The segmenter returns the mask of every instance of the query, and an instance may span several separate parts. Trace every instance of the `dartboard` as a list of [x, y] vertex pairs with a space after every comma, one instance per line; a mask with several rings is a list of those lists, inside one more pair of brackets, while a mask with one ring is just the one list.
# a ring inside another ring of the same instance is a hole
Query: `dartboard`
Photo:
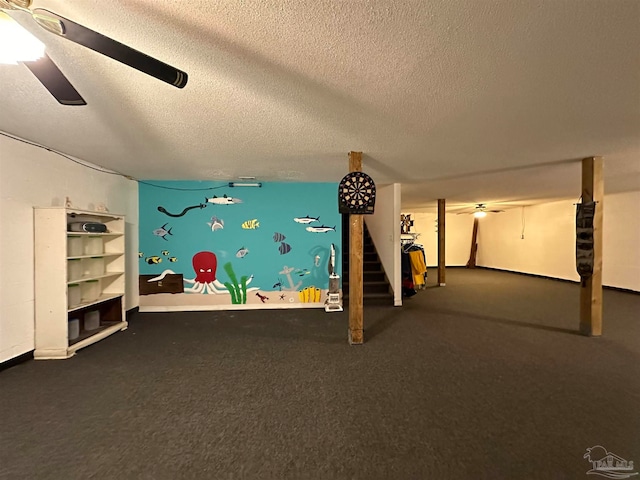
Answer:
[[368, 175], [362, 172], [351, 172], [344, 177], [341, 181], [338, 188], [339, 212], [349, 214], [373, 214], [374, 212], [376, 189], [374, 182]]

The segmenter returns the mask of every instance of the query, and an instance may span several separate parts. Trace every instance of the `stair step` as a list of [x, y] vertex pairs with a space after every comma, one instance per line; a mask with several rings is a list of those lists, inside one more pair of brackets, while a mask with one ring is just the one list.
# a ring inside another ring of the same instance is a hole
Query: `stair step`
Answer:
[[[363, 296], [363, 305], [393, 305], [393, 297], [390, 293], [385, 294], [377, 293], [370, 294], [364, 293]], [[349, 303], [349, 299], [348, 295], [343, 295], [343, 307], [348, 307]]]
[[[383, 270], [377, 271], [363, 271], [363, 282], [372, 282], [385, 281], [385, 276]], [[342, 279], [343, 283], [348, 283], [349, 279], [349, 272], [344, 272]]]
[[375, 253], [364, 253], [363, 256], [363, 261], [368, 262], [375, 262], [379, 261], [379, 259], [377, 253], [373, 252]]
[[[365, 294], [370, 293], [384, 293], [389, 294], [389, 284], [383, 280], [378, 282], [363, 282], [363, 291]], [[349, 288], [349, 282], [343, 282], [342, 288], [344, 292], [348, 292]]]
[[382, 270], [380, 262], [376, 261], [364, 261], [363, 264], [363, 271], [366, 272], [377, 272], [382, 271]]

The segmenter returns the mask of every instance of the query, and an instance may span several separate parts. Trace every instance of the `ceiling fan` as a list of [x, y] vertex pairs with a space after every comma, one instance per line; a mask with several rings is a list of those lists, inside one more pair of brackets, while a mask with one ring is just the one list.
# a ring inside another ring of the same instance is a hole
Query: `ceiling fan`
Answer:
[[487, 209], [486, 204], [478, 203], [472, 211], [460, 212], [457, 214], [473, 214], [477, 218], [485, 217], [487, 213], [501, 213], [505, 211], [503, 210]]
[[[30, 14], [39, 26], [50, 32], [102, 54], [176, 87], [183, 88], [187, 83], [188, 77], [187, 73], [149, 56], [143, 53], [72, 21], [47, 10], [38, 8], [31, 10], [32, 0], [0, 0], [0, 10], [15, 10], [24, 11]], [[85, 101], [52, 60], [45, 53], [43, 57], [35, 61], [23, 62], [28, 68], [59, 103], [66, 105], [86, 105]]]

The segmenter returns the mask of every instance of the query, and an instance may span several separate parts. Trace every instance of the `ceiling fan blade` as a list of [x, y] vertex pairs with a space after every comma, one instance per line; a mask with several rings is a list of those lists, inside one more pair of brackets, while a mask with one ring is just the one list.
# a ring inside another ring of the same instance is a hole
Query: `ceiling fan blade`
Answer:
[[23, 62], [24, 64], [34, 75], [53, 96], [58, 102], [64, 105], [86, 105], [85, 101], [52, 60], [45, 54], [43, 57], [35, 61]]
[[13, 10], [28, 10], [31, 5], [32, 1], [30, 0], [0, 0], [0, 9]]
[[41, 9], [34, 9], [33, 16], [37, 23], [45, 29], [76, 43], [86, 47], [176, 87], [181, 89], [187, 84], [188, 78], [187, 73], [136, 50], [101, 34], [47, 10]]

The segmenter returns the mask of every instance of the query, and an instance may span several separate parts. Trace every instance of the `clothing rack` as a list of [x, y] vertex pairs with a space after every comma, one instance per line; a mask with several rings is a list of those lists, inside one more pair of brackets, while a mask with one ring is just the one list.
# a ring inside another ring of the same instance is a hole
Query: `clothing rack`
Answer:
[[417, 239], [421, 233], [407, 233], [401, 235], [401, 264], [403, 291], [403, 296], [409, 297], [416, 294], [416, 290], [425, 288], [427, 275], [426, 266], [426, 257], [423, 245], [416, 243]]
[[408, 233], [406, 234], [401, 234], [401, 245], [404, 245], [414, 243], [421, 234], [419, 233]]

